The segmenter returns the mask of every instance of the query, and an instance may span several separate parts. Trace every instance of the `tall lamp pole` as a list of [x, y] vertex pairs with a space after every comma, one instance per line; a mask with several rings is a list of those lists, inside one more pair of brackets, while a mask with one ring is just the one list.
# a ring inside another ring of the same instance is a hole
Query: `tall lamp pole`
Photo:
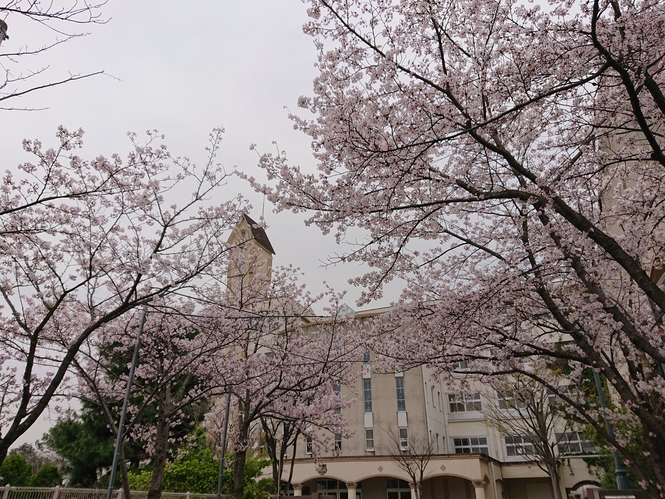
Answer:
[[112, 499], [113, 489], [115, 481], [120, 451], [122, 444], [126, 415], [135, 371], [138, 359], [142, 334], [146, 320], [147, 309], [147, 305], [144, 305], [139, 325], [132, 361], [130, 368], [126, 391], [118, 427], [113, 460], [106, 499]]
[[222, 494], [223, 476], [223, 472], [225, 460], [225, 454], [227, 442], [228, 423], [230, 411], [231, 391], [227, 388], [227, 397], [226, 401], [225, 414], [223, 424], [221, 447], [220, 456], [220, 461], [218, 477], [217, 499], [221, 499]]
[[[602, 410], [603, 418], [605, 422], [606, 430], [611, 439], [615, 438], [611, 424], [606, 413], [607, 409], [606, 401], [599, 373], [594, 367], [592, 370], [599, 398], [600, 405]], [[617, 487], [620, 490], [626, 490], [630, 488], [625, 469], [621, 459], [615, 448], [612, 452], [615, 465], [615, 472]]]

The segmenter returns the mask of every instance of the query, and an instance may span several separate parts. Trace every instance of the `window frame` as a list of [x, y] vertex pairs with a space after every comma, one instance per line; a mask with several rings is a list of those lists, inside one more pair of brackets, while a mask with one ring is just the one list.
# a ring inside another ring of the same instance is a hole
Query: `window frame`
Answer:
[[366, 413], [372, 413], [372, 387], [371, 378], [362, 378], [363, 386], [364, 411]]
[[406, 410], [405, 396], [404, 377], [402, 376], [395, 376], [396, 389], [397, 407], [398, 412], [405, 412]]
[[400, 479], [392, 478], [388, 478], [386, 481], [386, 497], [389, 499], [411, 499], [411, 489], [409, 485], [406, 481]]
[[[557, 444], [557, 450], [561, 456], [576, 455], [590, 455], [597, 454], [598, 450], [581, 431], [568, 431], [560, 434], [558, 431], [555, 435]], [[577, 445], [580, 450], [578, 451], [569, 450], [571, 445]], [[570, 438], [571, 435], [576, 436], [575, 440]]]
[[[333, 389], [336, 396], [340, 396], [341, 392], [341, 385], [339, 381], [335, 381], [333, 385]], [[341, 414], [341, 408], [339, 407], [335, 407], [334, 412], [336, 414]]]
[[505, 451], [506, 460], [526, 460], [530, 459], [535, 460], [538, 458], [537, 446], [533, 443], [536, 437], [525, 435], [504, 435], [503, 439], [502, 439]]
[[454, 364], [453, 373], [456, 374], [462, 374], [470, 370], [469, 361], [467, 360], [460, 360]]
[[[452, 447], [455, 454], [474, 454], [479, 453], [489, 455], [489, 441], [488, 436], [484, 435], [485, 436], [458, 436], [452, 437]], [[484, 439], [484, 445], [479, 441]], [[470, 450], [468, 452], [464, 452], [465, 448]], [[468, 441], [465, 443], [460, 441], [464, 440]], [[474, 444], [473, 440], [477, 440]]]
[[409, 450], [408, 431], [408, 429], [404, 427], [400, 428], [398, 428], [398, 433], [399, 445], [400, 451], [404, 452]]
[[341, 434], [335, 434], [334, 437], [334, 443], [333, 452], [337, 455], [341, 454], [342, 448], [342, 438]]
[[496, 391], [497, 406], [500, 410], [505, 411], [510, 411], [517, 412], [526, 408], [526, 402], [514, 397], [514, 391], [502, 392]]
[[447, 393], [448, 409], [449, 415], [458, 414], [479, 413], [483, 411], [482, 397], [480, 392], [456, 392], [454, 393]]
[[374, 435], [373, 428], [365, 428], [365, 450], [369, 452], [373, 452], [375, 451], [374, 442]]

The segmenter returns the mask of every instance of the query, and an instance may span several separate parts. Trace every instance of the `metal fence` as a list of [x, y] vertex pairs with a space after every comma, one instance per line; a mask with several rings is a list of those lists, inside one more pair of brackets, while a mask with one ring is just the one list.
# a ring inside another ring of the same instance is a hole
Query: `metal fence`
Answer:
[[[9, 485], [0, 488], [2, 492], [2, 499], [105, 499], [107, 492], [105, 489], [83, 489], [59, 487], [48, 488], [26, 487], [16, 487]], [[161, 499], [215, 499], [217, 494], [178, 493], [170, 492], [162, 492]], [[147, 496], [147, 491], [131, 491], [132, 499], [145, 499]], [[123, 494], [122, 489], [114, 491], [113, 499], [123, 499]]]

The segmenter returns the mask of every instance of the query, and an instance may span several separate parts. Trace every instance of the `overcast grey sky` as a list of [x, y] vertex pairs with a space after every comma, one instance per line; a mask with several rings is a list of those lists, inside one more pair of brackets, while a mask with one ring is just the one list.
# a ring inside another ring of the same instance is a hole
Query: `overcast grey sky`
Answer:
[[[258, 177], [257, 154], [248, 148], [254, 142], [261, 151], [271, 150], [273, 140], [304, 168], [315, 169], [307, 137], [293, 130], [286, 107], [295, 111], [299, 95], [310, 95], [315, 71], [316, 53], [311, 39], [302, 33], [302, 25], [306, 20], [306, 6], [299, 0], [200, 0], [189, 2], [166, 0], [141, 0], [132, 2], [111, 0], [102, 9], [106, 24], [84, 26], [90, 35], [64, 43], [39, 56], [19, 59], [24, 72], [50, 66], [46, 74], [50, 82], [75, 74], [105, 70], [104, 75], [41, 91], [21, 100], [8, 101], [14, 107], [49, 108], [41, 111], [1, 111], [2, 171], [29, 159], [21, 150], [23, 138], [40, 138], [45, 145], [55, 144], [55, 132], [59, 124], [71, 129], [82, 128], [86, 131], [82, 156], [88, 159], [117, 152], [125, 155], [131, 145], [125, 134], [155, 129], [166, 135], [165, 142], [173, 155], [187, 156], [198, 163], [204, 160], [209, 131], [221, 125], [227, 130], [218, 160], [230, 170], [235, 167]], [[362, 270], [357, 267], [322, 268], [321, 263], [328, 255], [344, 252], [331, 237], [323, 237], [316, 227], [304, 227], [304, 217], [286, 213], [274, 214], [270, 205], [265, 206], [266, 229], [276, 251], [275, 264], [299, 266], [312, 293], [323, 291], [325, 280], [337, 290], [348, 290], [346, 302], [354, 308], [359, 292], [345, 282]], [[54, 32], [12, 15], [5, 15], [10, 37], [0, 47], [0, 53], [14, 52], [23, 47], [35, 48], [54, 39]], [[232, 196], [241, 191], [255, 205], [250, 214], [258, 220], [262, 210], [262, 198], [238, 181], [224, 195]], [[48, 427], [48, 421], [41, 422], [16, 443], [35, 442]], [[397, 296], [397, 284], [383, 300], [363, 308], [386, 305]]]
[[[21, 139], [38, 137], [46, 144], [53, 144], [57, 125], [86, 130], [83, 157], [125, 152], [131, 147], [125, 133], [156, 129], [167, 136], [165, 140], [172, 154], [187, 156], [196, 161], [204, 161], [208, 134], [213, 127], [223, 125], [227, 131], [218, 160], [229, 169], [236, 167], [258, 177], [257, 154], [248, 148], [254, 142], [260, 151], [271, 151], [273, 140], [304, 168], [315, 168], [307, 137], [293, 130], [287, 116], [289, 107], [295, 111], [298, 95], [311, 95], [312, 81], [316, 74], [316, 51], [310, 38], [302, 33], [302, 24], [307, 20], [306, 7], [300, 0], [203, 0], [188, 2], [145, 0], [130, 2], [111, 0], [101, 9], [107, 24], [84, 27], [90, 34], [61, 45], [34, 59], [22, 58], [21, 65], [33, 70], [49, 64], [49, 78], [53, 80], [75, 74], [104, 70], [107, 74], [39, 92], [19, 101], [10, 101], [13, 106], [49, 107], [41, 111], [2, 111], [3, 169], [9, 168], [26, 158], [21, 155]], [[324, 238], [316, 228], [303, 226], [304, 217], [286, 213], [274, 214], [270, 205], [265, 206], [265, 215], [269, 236], [277, 253], [275, 263], [281, 265], [292, 264], [301, 268], [312, 292], [321, 291], [325, 280], [338, 290], [348, 289], [347, 302], [353, 307], [359, 292], [346, 284], [348, 278], [360, 272], [358, 267], [321, 268], [321, 262], [330, 254], [343, 252], [345, 248], [336, 248], [333, 237]], [[14, 51], [23, 46], [33, 47], [54, 37], [54, 33], [9, 15], [6, 19], [11, 37], [0, 46], [0, 52]], [[250, 214], [258, 220], [262, 210], [262, 199], [244, 184], [236, 183], [226, 195], [241, 192], [251, 199], [254, 207]], [[397, 295], [394, 291], [375, 306], [384, 305]]]

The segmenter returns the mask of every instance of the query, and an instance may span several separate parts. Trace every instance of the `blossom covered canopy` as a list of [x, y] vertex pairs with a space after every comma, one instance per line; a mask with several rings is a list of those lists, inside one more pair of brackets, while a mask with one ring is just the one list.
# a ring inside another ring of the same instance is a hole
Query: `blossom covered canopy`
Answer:
[[[550, 1], [546, 5], [500, 0], [374, 0], [363, 1], [311, 0], [307, 30], [319, 49], [318, 73], [312, 95], [300, 98], [301, 114], [292, 116], [296, 127], [310, 136], [319, 171], [314, 175], [290, 164], [284, 152], [262, 155], [261, 160], [272, 185], [259, 187], [281, 208], [309, 212], [311, 222], [343, 239], [351, 227], [364, 229], [367, 239], [343, 259], [366, 262], [375, 268], [354, 282], [366, 288], [364, 300], [379, 295], [384, 282], [398, 275], [411, 283], [393, 319], [403, 327], [399, 347], [393, 348], [384, 335], [376, 347], [405, 364], [427, 362], [445, 369], [460, 359], [479, 359], [473, 369], [487, 374], [524, 372], [556, 390], [561, 381], [551, 367], [553, 358], [566, 365], [573, 380], [579, 380], [587, 366], [600, 370], [629, 412], [622, 416], [644, 427], [656, 479], [637, 471], [653, 493], [665, 485], [665, 422], [662, 418], [665, 395], [661, 365], [665, 360], [661, 315], [665, 310], [665, 294], [656, 283], [661, 272], [665, 200], [663, 137], [665, 110], [662, 60], [665, 55], [665, 5], [658, 1]], [[607, 437], [594, 409], [569, 398], [581, 417]], [[630, 459], [625, 440], [609, 439]]]

